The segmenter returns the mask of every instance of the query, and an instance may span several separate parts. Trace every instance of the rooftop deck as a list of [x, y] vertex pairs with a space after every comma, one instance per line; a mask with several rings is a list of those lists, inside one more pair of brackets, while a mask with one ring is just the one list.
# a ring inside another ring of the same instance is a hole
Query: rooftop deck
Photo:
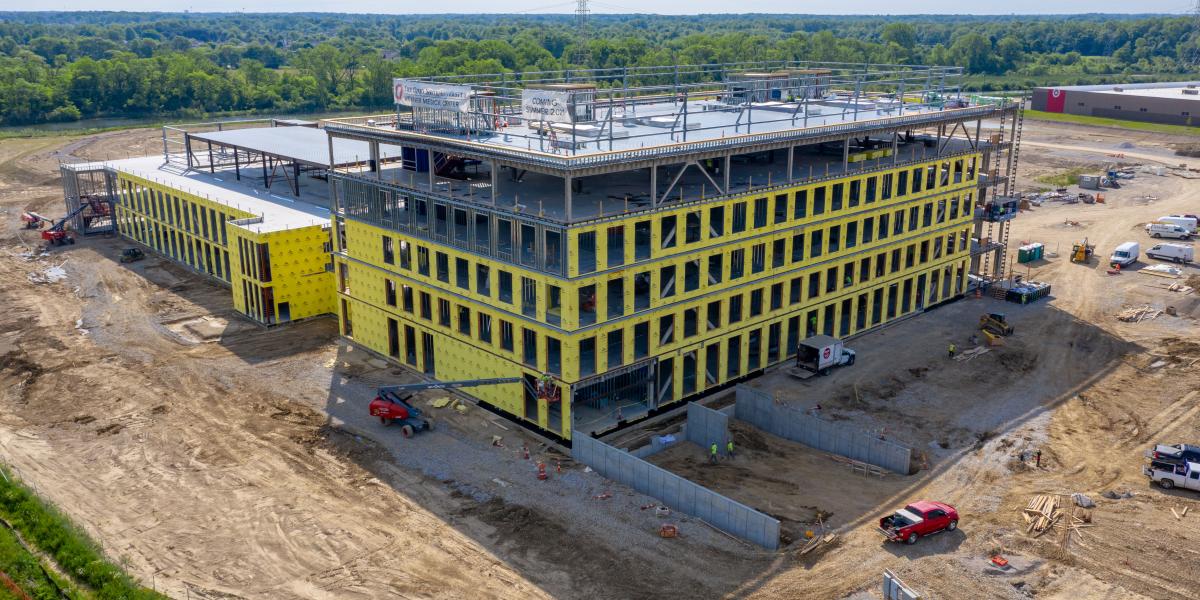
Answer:
[[765, 145], [806, 144], [839, 137], [868, 135], [889, 130], [926, 127], [945, 122], [992, 118], [1015, 107], [992, 105], [952, 108], [920, 104], [886, 105], [882, 107], [870, 101], [838, 107], [811, 101], [807, 110], [794, 111], [796, 103], [771, 103], [742, 111], [713, 107], [710, 101], [687, 102], [686, 123], [682, 112], [672, 127], [657, 119], [671, 118], [669, 108], [678, 110], [679, 104], [663, 103], [639, 107], [636, 115], [622, 116], [620, 107], [614, 107], [614, 119], [583, 134], [569, 130], [555, 132], [554, 136], [539, 134], [540, 124], [514, 124], [494, 132], [459, 133], [410, 131], [402, 120], [398, 129], [396, 116], [327, 120], [325, 129], [335, 135], [377, 140], [384, 144], [410, 144], [482, 159], [491, 159], [555, 171], [580, 171], [603, 166], [622, 167], [631, 163], [663, 159], [681, 161], [692, 155], [723, 152]]
[[561, 175], [580, 176], [742, 152], [917, 129], [955, 122], [993, 117], [1016, 109], [1015, 103], [968, 106], [960, 91], [961, 67], [793, 61], [770, 61], [749, 63], [703, 64], [451, 76], [394, 80], [396, 112], [388, 115], [326, 120], [323, 125], [335, 137], [443, 153]]

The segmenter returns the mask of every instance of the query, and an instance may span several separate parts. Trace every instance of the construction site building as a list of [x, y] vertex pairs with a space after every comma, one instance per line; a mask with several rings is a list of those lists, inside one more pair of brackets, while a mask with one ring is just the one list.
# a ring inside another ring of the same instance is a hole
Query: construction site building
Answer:
[[[970, 275], [1002, 277], [1020, 128], [1019, 102], [970, 105], [959, 95], [957, 67], [776, 63], [697, 65], [396, 80], [394, 114], [322, 121], [320, 129], [298, 125], [219, 132], [174, 131], [164, 137], [165, 166], [154, 158], [112, 162], [103, 167], [113, 174], [119, 232], [231, 285], [237, 309], [266, 324], [323, 313], [336, 313], [342, 336], [437, 380], [519, 377], [524, 382], [474, 388], [468, 392], [497, 411], [559, 440], [602, 433], [750, 377], [793, 356], [800, 341], [812, 335], [852, 336], [964, 295]], [[280, 168], [289, 193], [264, 192]]]

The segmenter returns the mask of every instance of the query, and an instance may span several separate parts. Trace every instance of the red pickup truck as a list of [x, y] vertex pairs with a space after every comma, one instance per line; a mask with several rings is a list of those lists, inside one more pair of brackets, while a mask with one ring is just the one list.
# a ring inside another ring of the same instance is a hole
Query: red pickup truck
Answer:
[[903, 542], [914, 545], [917, 539], [943, 530], [952, 531], [957, 528], [959, 517], [955, 508], [947, 504], [934, 501], [920, 501], [909, 504], [892, 515], [882, 518], [879, 523], [879, 531], [890, 541]]

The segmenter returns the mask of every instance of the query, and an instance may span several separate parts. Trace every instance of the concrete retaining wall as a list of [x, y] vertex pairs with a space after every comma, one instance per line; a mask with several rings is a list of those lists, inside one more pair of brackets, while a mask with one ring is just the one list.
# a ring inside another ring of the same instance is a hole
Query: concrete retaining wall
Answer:
[[697, 517], [722, 530], [771, 550], [778, 549], [780, 524], [778, 520], [748, 507], [596, 439], [582, 432], [575, 432], [572, 438], [572, 457], [606, 477], [653, 497], [673, 509]]
[[695, 402], [689, 402], [687, 406], [687, 420], [685, 430], [686, 440], [696, 444], [705, 449], [706, 455], [712, 443], [717, 443], [719, 452], [724, 455], [730, 436], [728, 425], [729, 417], [723, 413], [703, 406]]
[[884, 573], [882, 590], [884, 600], [921, 600], [921, 595], [916, 592], [907, 586], [893, 573], [889, 570], [885, 570]]
[[912, 451], [909, 447], [881, 439], [866, 432], [831, 422], [790, 407], [775, 404], [771, 395], [740, 385], [736, 389], [736, 418], [746, 421], [767, 432], [824, 451], [843, 456], [905, 475], [910, 474]]

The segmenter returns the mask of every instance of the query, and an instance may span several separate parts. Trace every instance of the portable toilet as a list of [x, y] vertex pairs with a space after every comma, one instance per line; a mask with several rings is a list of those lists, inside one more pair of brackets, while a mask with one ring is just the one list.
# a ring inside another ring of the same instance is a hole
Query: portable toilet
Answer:
[[1032, 248], [1031, 245], [1026, 245], [1018, 247], [1018, 253], [1017, 262], [1022, 264], [1035, 260], [1031, 255]]
[[1079, 187], [1083, 189], [1098, 190], [1100, 189], [1100, 176], [1094, 175], [1079, 175]]

